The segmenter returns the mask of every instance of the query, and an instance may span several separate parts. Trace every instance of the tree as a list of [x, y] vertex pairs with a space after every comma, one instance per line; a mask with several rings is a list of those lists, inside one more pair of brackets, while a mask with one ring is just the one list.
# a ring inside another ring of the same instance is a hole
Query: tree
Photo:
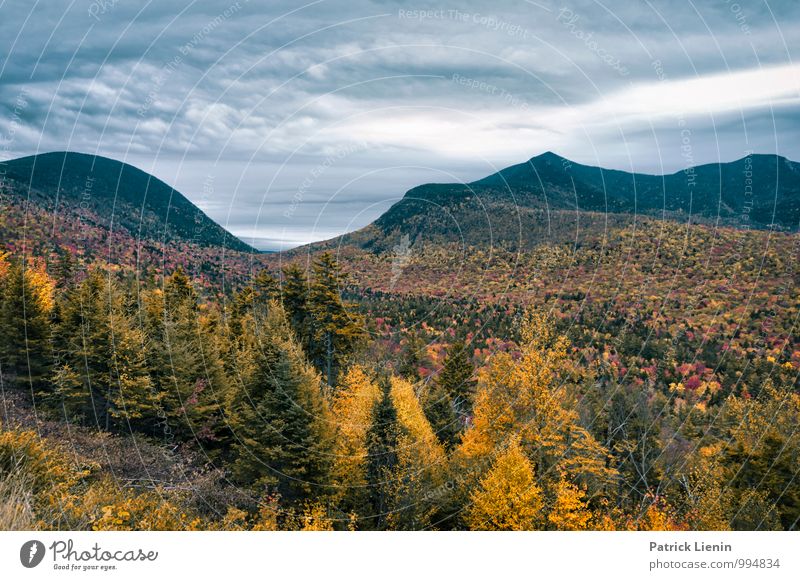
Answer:
[[534, 475], [534, 467], [521, 448], [519, 442], [515, 437], [499, 455], [489, 471], [480, 481], [479, 486], [470, 496], [471, 502], [467, 509], [465, 520], [471, 530], [508, 530], [519, 531], [541, 529], [544, 522], [542, 491], [537, 484]]
[[313, 339], [311, 327], [311, 315], [309, 301], [309, 283], [303, 270], [297, 264], [292, 264], [283, 269], [283, 282], [281, 286], [281, 300], [290, 324], [298, 340], [308, 354]]
[[737, 507], [732, 510], [731, 519], [734, 529], [771, 529], [775, 514], [778, 518], [784, 530], [796, 530], [800, 525], [800, 487], [796, 484], [800, 477], [800, 436], [797, 426], [800, 421], [800, 397], [791, 386], [773, 384], [768, 380], [762, 388], [759, 397], [747, 400], [732, 395], [725, 401], [717, 427], [721, 446], [719, 456], [727, 487], [732, 495], [732, 504]]
[[457, 341], [450, 346], [444, 361], [444, 365], [437, 378], [437, 384], [441, 386], [452, 401], [459, 415], [464, 415], [470, 413], [475, 384], [473, 377], [475, 371], [470, 358], [468, 350], [463, 341]]
[[233, 475], [239, 483], [255, 488], [264, 488], [278, 492], [284, 501], [295, 506], [326, 492], [330, 483], [330, 466], [332, 455], [331, 419], [321, 388], [319, 375], [307, 363], [288, 326], [283, 309], [272, 303], [262, 324], [257, 327], [251, 321], [246, 331], [257, 333], [256, 352], [252, 353], [254, 364], [245, 366], [251, 373], [243, 379], [242, 387], [234, 394], [228, 414], [234, 439]]
[[423, 408], [426, 417], [440, 441], [448, 450], [453, 448], [457, 442], [460, 431], [460, 421], [448, 392], [438, 383], [434, 382], [424, 396]]
[[567, 344], [565, 339], [556, 335], [544, 316], [533, 311], [526, 316], [522, 331], [521, 355], [517, 361], [505, 352], [496, 353], [479, 373], [472, 426], [464, 434], [456, 455], [456, 463], [473, 477], [485, 470], [486, 458], [491, 457], [513, 437], [518, 437], [520, 445], [534, 466], [540, 486], [544, 488], [557, 481], [560, 473], [569, 473], [577, 482], [587, 486], [591, 495], [599, 493], [612, 482], [616, 474], [606, 463], [608, 453], [579, 422], [574, 395], [570, 390], [564, 371]]
[[437, 508], [436, 504], [428, 498], [445, 482], [446, 454], [424, 413], [411, 383], [401, 378], [391, 376], [391, 400], [396, 412], [398, 431], [396, 454], [397, 462], [394, 491], [393, 510], [389, 517], [389, 521], [393, 529], [420, 529], [428, 526]]
[[589, 529], [592, 515], [585, 497], [585, 492], [577, 486], [570, 482], [563, 475], [555, 487], [555, 497], [552, 507], [549, 511], [547, 518], [549, 526], [557, 530], [576, 531]]
[[365, 336], [365, 332], [362, 318], [341, 300], [340, 291], [346, 278], [331, 253], [325, 252], [314, 262], [314, 280], [310, 289], [309, 302], [312, 321], [313, 337], [309, 354], [316, 367], [321, 370], [328, 386], [334, 386], [340, 369], [349, 354], [354, 352], [357, 346]]
[[222, 408], [229, 386], [224, 367], [222, 350], [215, 337], [221, 335], [218, 315], [206, 305], [200, 305], [191, 281], [180, 268], [164, 282], [164, 290], [155, 289], [144, 295], [145, 326], [148, 340], [148, 370], [155, 389], [162, 396], [165, 418], [169, 420], [180, 439], [200, 442], [209, 447], [219, 447], [225, 435], [222, 414]]
[[16, 376], [16, 384], [21, 387], [26, 386], [34, 392], [45, 390], [52, 363], [52, 357], [50, 345], [50, 314], [53, 308], [54, 283], [41, 268], [37, 268], [20, 261], [15, 260], [4, 266], [0, 272], [0, 371], [7, 376]]
[[154, 389], [147, 371], [142, 331], [136, 327], [125, 307], [125, 298], [116, 282], [94, 269], [81, 284], [68, 292], [61, 310], [62, 314], [57, 333], [59, 341], [59, 364], [55, 371], [55, 387], [54, 398], [68, 415], [80, 418], [103, 429], [152, 431], [157, 423], [163, 395]]
[[382, 378], [380, 386], [382, 395], [374, 409], [370, 428], [366, 438], [368, 454], [367, 475], [367, 485], [370, 492], [370, 518], [363, 523], [379, 531], [387, 529], [390, 515], [394, 507], [396, 470], [398, 462], [397, 447], [400, 434], [396, 410], [392, 402], [390, 392], [391, 388], [388, 379]]
[[368, 515], [366, 508], [369, 500], [370, 490], [367, 485], [368, 446], [367, 435], [372, 426], [373, 410], [383, 396], [376, 382], [359, 366], [354, 365], [345, 372], [333, 400], [332, 409], [337, 425], [332, 472], [332, 482], [335, 487], [334, 498], [342, 515], [348, 517], [354, 514], [356, 518], [362, 518]]

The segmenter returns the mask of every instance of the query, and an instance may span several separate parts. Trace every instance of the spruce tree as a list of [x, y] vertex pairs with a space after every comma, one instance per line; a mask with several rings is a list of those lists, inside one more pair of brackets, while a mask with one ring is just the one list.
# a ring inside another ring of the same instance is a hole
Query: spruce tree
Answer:
[[397, 448], [400, 429], [398, 424], [397, 413], [391, 398], [389, 380], [384, 378], [381, 382], [382, 396], [373, 411], [372, 424], [366, 436], [368, 454], [367, 471], [367, 483], [370, 495], [370, 506], [371, 516], [364, 524], [377, 530], [387, 529], [391, 512], [395, 506], [396, 470], [398, 463]]
[[329, 483], [332, 442], [330, 418], [318, 374], [306, 363], [304, 355], [288, 327], [283, 310], [278, 305], [271, 305], [263, 323], [257, 330], [250, 320], [249, 325], [259, 335], [250, 354], [254, 364], [244, 366], [251, 371], [231, 400], [229, 416], [234, 442], [233, 476], [243, 485], [277, 492], [287, 504], [296, 506], [325, 493]]
[[474, 393], [474, 368], [470, 358], [468, 350], [464, 342], [458, 341], [452, 344], [448, 350], [443, 367], [437, 378], [437, 383], [444, 391], [448, 395], [459, 415], [464, 415], [470, 412]]
[[217, 447], [224, 432], [222, 407], [228, 388], [222, 353], [213, 336], [219, 332], [215, 312], [204, 306], [202, 310], [190, 279], [179, 269], [165, 281], [163, 293], [158, 290], [148, 293], [145, 298], [146, 325], [149, 345], [147, 361], [155, 388], [163, 398], [165, 419], [172, 423], [170, 427], [181, 439], [197, 441], [205, 446]]
[[426, 417], [441, 443], [449, 450], [453, 448], [457, 442], [460, 431], [460, 419], [457, 415], [454, 405], [448, 392], [438, 383], [434, 382], [425, 396], [423, 408]]
[[125, 298], [115, 280], [96, 269], [79, 285], [67, 293], [61, 311], [61, 318], [57, 334], [59, 338], [59, 365], [55, 371], [55, 400], [67, 415], [106, 430], [128, 431], [132, 429], [150, 432], [158, 421], [161, 396], [153, 387], [149, 377], [143, 347], [144, 337], [125, 307]]
[[52, 283], [44, 272], [31, 270], [31, 267], [21, 261], [12, 261], [0, 279], [0, 370], [7, 376], [16, 377], [16, 385], [21, 388], [25, 387], [35, 392], [46, 389], [52, 362], [50, 339], [50, 321], [49, 316], [52, 309]]
[[303, 270], [295, 263], [283, 269], [283, 280], [281, 288], [281, 300], [290, 324], [298, 340], [307, 353], [312, 342], [311, 321], [311, 316], [309, 304], [309, 283]]
[[360, 341], [366, 336], [362, 318], [341, 300], [340, 292], [346, 278], [331, 253], [325, 252], [314, 262], [314, 278], [309, 297], [313, 336], [309, 354], [316, 367], [320, 370], [329, 386], [334, 386], [340, 369], [347, 356], [354, 352]]

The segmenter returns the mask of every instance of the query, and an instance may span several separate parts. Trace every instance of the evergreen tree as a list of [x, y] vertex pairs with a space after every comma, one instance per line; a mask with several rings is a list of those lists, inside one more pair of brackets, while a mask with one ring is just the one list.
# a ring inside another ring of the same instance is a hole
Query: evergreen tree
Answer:
[[206, 448], [219, 446], [226, 430], [223, 423], [222, 408], [229, 387], [224, 367], [223, 354], [215, 338], [220, 331], [215, 310], [200, 305], [191, 281], [182, 270], [178, 270], [165, 280], [164, 291], [154, 290], [145, 295], [145, 305], [149, 372], [155, 389], [162, 397], [165, 419], [171, 423], [171, 428], [181, 439], [201, 442]]
[[377, 530], [387, 530], [390, 515], [395, 506], [394, 502], [398, 460], [397, 449], [400, 432], [396, 411], [391, 398], [389, 380], [384, 378], [381, 383], [382, 396], [374, 409], [370, 428], [366, 437], [368, 451], [367, 484], [370, 494], [370, 507], [371, 517], [365, 524]]
[[470, 358], [468, 349], [463, 341], [457, 341], [451, 345], [445, 358], [444, 365], [437, 378], [437, 382], [447, 394], [457, 410], [459, 415], [464, 416], [470, 412], [474, 393], [475, 382], [473, 377], [475, 370]]
[[280, 282], [266, 269], [261, 269], [254, 278], [251, 285], [254, 292], [254, 298], [257, 304], [264, 306], [268, 305], [269, 302], [280, 298]]
[[457, 443], [460, 431], [460, 419], [456, 413], [455, 406], [452, 401], [449, 394], [438, 382], [434, 382], [431, 387], [425, 394], [423, 409], [426, 417], [441, 443], [449, 450]]
[[58, 331], [59, 343], [59, 365], [55, 372], [55, 398], [68, 415], [80, 418], [103, 429], [152, 431], [158, 419], [162, 396], [154, 389], [149, 377], [143, 349], [144, 337], [126, 310], [124, 297], [116, 282], [99, 271], [92, 271], [80, 285], [68, 292], [61, 310], [61, 319]]
[[281, 287], [281, 300], [290, 324], [298, 340], [303, 347], [307, 354], [313, 339], [311, 327], [311, 315], [309, 301], [309, 283], [303, 270], [297, 264], [292, 264], [283, 269], [283, 281]]
[[363, 319], [341, 300], [340, 291], [346, 278], [331, 253], [326, 252], [321, 255], [314, 264], [314, 280], [310, 290], [309, 301], [312, 320], [313, 336], [309, 354], [316, 367], [321, 370], [329, 387], [335, 384], [339, 371], [347, 356], [354, 352], [357, 346], [365, 336]]
[[20, 388], [25, 387], [35, 392], [46, 389], [52, 362], [50, 338], [50, 316], [53, 306], [53, 292], [54, 284], [43, 270], [37, 270], [21, 261], [13, 261], [4, 268], [5, 272], [0, 276], [0, 371], [6, 375], [16, 377], [16, 383]]
[[281, 308], [274, 304], [269, 310], [262, 326], [256, 330], [251, 321], [248, 329], [258, 333], [255, 353], [248, 355], [253, 357], [250, 376], [243, 378], [243, 387], [234, 394], [229, 413], [231, 427], [235, 441], [232, 471], [236, 480], [247, 486], [266, 488], [277, 492], [289, 505], [296, 505], [325, 493], [330, 481], [332, 438], [330, 416], [321, 389], [320, 377], [306, 362], [301, 349], [294, 339]]

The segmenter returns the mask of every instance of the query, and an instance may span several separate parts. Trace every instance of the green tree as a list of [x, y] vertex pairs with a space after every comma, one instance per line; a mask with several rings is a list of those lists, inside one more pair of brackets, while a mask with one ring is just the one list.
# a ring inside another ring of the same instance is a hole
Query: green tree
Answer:
[[312, 340], [311, 323], [311, 315], [309, 301], [309, 282], [303, 270], [297, 264], [292, 264], [283, 269], [283, 279], [281, 287], [281, 300], [292, 329], [300, 343], [307, 353]]
[[114, 279], [95, 269], [80, 285], [67, 293], [61, 312], [61, 318], [57, 332], [59, 339], [59, 365], [55, 371], [55, 399], [68, 415], [80, 418], [103, 429], [152, 431], [157, 422], [163, 396], [154, 389], [147, 371], [143, 333], [135, 324], [125, 306], [125, 297]]
[[43, 271], [34, 269], [22, 261], [13, 260], [0, 277], [0, 371], [6, 375], [16, 377], [16, 384], [37, 391], [45, 389], [52, 362], [50, 343], [50, 314], [52, 310], [52, 299], [53, 283]]
[[144, 295], [148, 352], [147, 358], [149, 373], [155, 389], [162, 397], [165, 419], [171, 423], [171, 428], [182, 439], [200, 442], [207, 447], [219, 447], [225, 432], [222, 409], [229, 386], [224, 366], [223, 354], [216, 338], [220, 333], [219, 321], [215, 311], [204, 305], [200, 305], [191, 280], [180, 268], [165, 281], [163, 292], [157, 289]]
[[368, 431], [366, 439], [368, 453], [367, 476], [367, 484], [370, 494], [370, 506], [371, 518], [363, 523], [369, 527], [379, 530], [387, 529], [391, 513], [394, 506], [398, 459], [397, 449], [400, 429], [396, 410], [392, 401], [390, 385], [388, 379], [384, 378], [381, 381], [382, 396], [373, 411], [372, 425]]
[[470, 412], [475, 386], [474, 374], [475, 370], [470, 358], [469, 351], [463, 341], [457, 341], [452, 344], [448, 350], [443, 367], [437, 378], [437, 382], [448, 395], [461, 416]]
[[346, 357], [353, 353], [365, 336], [363, 320], [356, 312], [341, 300], [340, 291], [346, 278], [331, 253], [325, 252], [314, 262], [314, 280], [309, 293], [310, 312], [312, 318], [313, 338], [309, 354], [316, 367], [321, 370], [328, 385], [333, 386]]
[[449, 450], [457, 443], [460, 431], [460, 420], [457, 414], [453, 403], [448, 392], [438, 382], [434, 382], [424, 396], [423, 409], [426, 417], [441, 443]]
[[325, 493], [330, 480], [332, 441], [330, 413], [322, 393], [319, 375], [307, 362], [288, 325], [282, 308], [273, 303], [259, 325], [249, 318], [246, 331], [256, 333], [253, 351], [239, 355], [250, 360], [241, 367], [249, 373], [231, 399], [229, 417], [235, 443], [232, 469], [235, 479], [244, 485], [276, 491], [289, 505], [296, 505]]

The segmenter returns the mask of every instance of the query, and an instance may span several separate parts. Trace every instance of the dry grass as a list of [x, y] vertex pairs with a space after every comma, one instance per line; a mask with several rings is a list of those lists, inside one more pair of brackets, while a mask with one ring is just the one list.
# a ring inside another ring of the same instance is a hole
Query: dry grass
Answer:
[[9, 531], [31, 530], [36, 527], [36, 519], [33, 508], [30, 487], [21, 476], [14, 473], [0, 474], [0, 530]]

